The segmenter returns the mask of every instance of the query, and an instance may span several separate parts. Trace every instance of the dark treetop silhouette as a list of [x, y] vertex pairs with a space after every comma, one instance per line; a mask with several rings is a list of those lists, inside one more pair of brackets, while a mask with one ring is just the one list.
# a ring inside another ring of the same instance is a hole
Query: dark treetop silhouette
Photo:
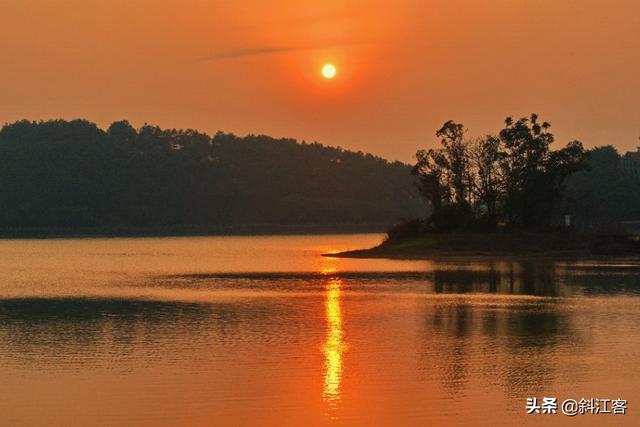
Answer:
[[328, 226], [327, 231], [351, 225], [366, 225], [378, 230], [399, 219], [419, 215], [423, 208], [412, 186], [410, 167], [399, 162], [392, 163], [372, 155], [286, 139], [277, 140], [266, 136], [237, 137], [231, 134], [217, 133], [214, 137], [192, 130], [170, 130], [146, 125], [136, 130], [127, 121], [115, 122], [105, 131], [85, 120], [41, 122], [22, 121], [5, 125], [0, 131], [0, 226], [7, 232], [33, 229], [82, 230], [112, 230], [116, 229], [229, 231], [243, 225], [259, 225], [249, 230], [267, 232], [282, 226]]
[[505, 127], [496, 135], [489, 135], [471, 140], [466, 137], [463, 125], [448, 120], [436, 134], [441, 140], [441, 149], [419, 150], [413, 172], [418, 178], [418, 186], [424, 198], [433, 210], [429, 220], [436, 229], [466, 228], [479, 225], [493, 229], [499, 224], [510, 226], [546, 228], [554, 224], [561, 213], [557, 209], [563, 197], [567, 179], [574, 173], [587, 168], [585, 151], [579, 141], [570, 142], [566, 147], [556, 151], [549, 149], [555, 138], [549, 131], [550, 126], [547, 122], [539, 123], [537, 115], [533, 114], [528, 118], [522, 118], [516, 121], [510, 118], [505, 119]]
[[547, 122], [539, 123], [537, 115], [533, 114], [528, 118], [506, 119], [504, 128], [498, 134], [472, 139], [466, 138], [464, 126], [449, 120], [436, 134], [441, 140], [441, 149], [419, 150], [413, 172], [417, 177], [419, 190], [432, 211], [428, 221], [435, 229], [494, 228], [499, 225], [512, 228], [547, 229], [562, 224], [564, 215], [570, 215], [572, 225], [582, 228], [607, 226], [611, 228], [622, 221], [640, 218], [640, 181], [637, 175], [626, 170], [621, 157], [612, 146], [597, 147], [586, 152], [579, 141], [572, 141], [560, 150], [553, 151], [549, 148], [555, 139]]
[[431, 211], [425, 219], [414, 219], [391, 227], [384, 242], [373, 249], [344, 252], [338, 256], [414, 258], [439, 256], [512, 255], [520, 256], [539, 255], [551, 256], [636, 255], [640, 252], [640, 241], [621, 226], [624, 219], [640, 217], [640, 188], [637, 174], [630, 174], [613, 147], [607, 146], [585, 151], [579, 141], [573, 141], [560, 150], [552, 151], [549, 146], [555, 141], [548, 123], [539, 123], [537, 115], [533, 114], [528, 118], [506, 119], [504, 128], [497, 134], [468, 140], [463, 124], [447, 121], [436, 134], [441, 140], [441, 148], [417, 151], [413, 173], [417, 178], [417, 187]]

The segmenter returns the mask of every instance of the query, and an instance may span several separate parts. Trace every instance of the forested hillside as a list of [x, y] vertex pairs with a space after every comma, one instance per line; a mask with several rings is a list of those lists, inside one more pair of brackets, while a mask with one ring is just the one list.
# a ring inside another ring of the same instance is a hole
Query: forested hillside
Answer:
[[5, 125], [0, 131], [0, 227], [6, 230], [37, 229], [174, 229], [225, 230], [240, 225], [258, 224], [263, 227], [289, 225], [381, 225], [424, 214], [424, 207], [414, 192], [409, 166], [362, 153], [264, 136], [237, 137], [231, 134], [218, 133], [214, 137], [192, 130], [163, 129], [147, 125], [135, 130], [127, 121], [115, 122], [106, 131], [85, 120], [42, 122], [21, 121]]

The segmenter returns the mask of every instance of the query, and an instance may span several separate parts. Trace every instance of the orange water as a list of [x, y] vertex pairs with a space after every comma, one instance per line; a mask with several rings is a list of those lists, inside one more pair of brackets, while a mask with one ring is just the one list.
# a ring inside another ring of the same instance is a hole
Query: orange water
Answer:
[[[589, 263], [505, 262], [484, 263], [334, 259], [319, 256], [324, 252], [371, 246], [380, 241], [380, 235], [320, 236], [106, 239], [0, 240], [0, 425], [86, 426], [91, 425], [479, 425], [549, 424], [638, 425], [640, 418], [640, 265], [634, 263], [594, 262]], [[533, 396], [567, 398], [627, 398], [627, 415], [525, 415], [525, 399]]]

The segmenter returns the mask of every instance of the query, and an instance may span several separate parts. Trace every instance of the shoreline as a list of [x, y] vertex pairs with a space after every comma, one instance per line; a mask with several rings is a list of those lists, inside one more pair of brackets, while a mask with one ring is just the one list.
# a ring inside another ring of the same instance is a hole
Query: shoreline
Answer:
[[261, 224], [249, 224], [212, 227], [168, 227], [146, 228], [125, 227], [103, 228], [99, 227], [91, 228], [40, 228], [36, 227], [22, 228], [0, 228], [0, 239], [62, 239], [85, 238], [133, 238], [138, 237], [142, 238], [159, 237], [205, 237], [228, 236], [273, 236], [327, 234], [383, 234], [387, 226], [380, 224], [351, 224], [335, 225], [315, 224], [311, 225]]
[[626, 255], [604, 255], [582, 254], [471, 254], [467, 255], [459, 254], [442, 254], [434, 255], [430, 254], [416, 255], [399, 254], [395, 253], [382, 252], [374, 253], [371, 249], [367, 249], [321, 254], [321, 256], [328, 258], [361, 259], [380, 259], [404, 261], [426, 261], [460, 263], [491, 262], [551, 261], [570, 262], [576, 261], [589, 262], [606, 261], [629, 262], [640, 262], [640, 254], [636, 255], [624, 254]]
[[384, 241], [378, 246], [335, 253], [321, 254], [325, 257], [343, 258], [376, 259], [452, 261], [527, 260], [549, 259], [573, 261], [578, 260], [623, 260], [636, 261], [640, 260], [640, 236], [628, 234], [593, 234], [569, 232], [506, 232], [456, 233], [435, 233]]

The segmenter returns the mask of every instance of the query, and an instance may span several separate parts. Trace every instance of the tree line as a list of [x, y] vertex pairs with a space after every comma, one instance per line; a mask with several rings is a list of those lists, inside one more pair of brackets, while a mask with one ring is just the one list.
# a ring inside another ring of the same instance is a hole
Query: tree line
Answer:
[[17, 121], [0, 128], [0, 230], [44, 229], [186, 229], [223, 231], [239, 225], [258, 224], [264, 232], [278, 225], [310, 226], [371, 225], [377, 228], [403, 219], [429, 216], [426, 225], [438, 229], [517, 227], [546, 228], [557, 226], [565, 215], [572, 216], [572, 223], [586, 228], [640, 219], [640, 182], [621, 168], [621, 156], [612, 145], [586, 150], [575, 140], [558, 150], [550, 149], [555, 140], [549, 125], [535, 115], [517, 120], [508, 118], [499, 133], [475, 138], [469, 137], [463, 125], [449, 120], [436, 134], [440, 141], [440, 147], [417, 152], [414, 168], [400, 162], [390, 162], [369, 154], [261, 135], [240, 136], [219, 132], [213, 136], [193, 130], [164, 129], [147, 124], [137, 129], [126, 121], [114, 122], [105, 130], [86, 120]]
[[622, 167], [622, 157], [612, 145], [595, 147], [587, 152], [587, 168], [580, 171], [569, 177], [566, 184], [566, 190], [558, 209], [572, 216], [576, 225], [582, 228], [593, 228], [610, 227], [626, 221], [640, 221], [640, 181], [637, 174], [630, 173]]
[[546, 229], [560, 225], [567, 214], [582, 225], [611, 223], [640, 215], [640, 198], [638, 182], [624, 174], [620, 167], [620, 156], [613, 147], [602, 147], [587, 151], [579, 141], [571, 141], [558, 151], [550, 149], [555, 139], [548, 122], [541, 122], [536, 114], [515, 120], [508, 116], [503, 129], [496, 133], [474, 138], [468, 137], [465, 127], [460, 123], [448, 120], [435, 134], [440, 140], [440, 147], [417, 152], [413, 171], [421, 195], [432, 210], [426, 225], [438, 230], [465, 229], [494, 229], [498, 227], [538, 229]]
[[294, 225], [386, 224], [419, 215], [424, 209], [411, 183], [410, 166], [399, 162], [392, 162], [367, 154], [286, 139], [276, 139], [261, 135], [238, 136], [220, 132], [212, 136], [193, 130], [162, 129], [156, 126], [144, 125], [137, 130], [126, 121], [114, 122], [105, 130], [85, 120], [57, 120], [36, 122], [24, 120], [4, 125], [0, 130], [0, 227], [7, 229], [40, 228], [176, 228], [193, 227], [207, 229], [243, 224]]

